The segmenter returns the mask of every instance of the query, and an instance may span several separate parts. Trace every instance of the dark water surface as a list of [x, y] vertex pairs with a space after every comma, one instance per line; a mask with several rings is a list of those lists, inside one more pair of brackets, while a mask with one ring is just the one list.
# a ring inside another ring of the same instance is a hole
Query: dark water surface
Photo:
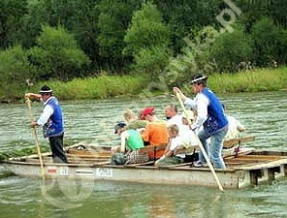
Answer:
[[[0, 218], [29, 217], [130, 217], [231, 217], [287, 217], [287, 180], [276, 181], [272, 184], [267, 184], [240, 190], [227, 190], [223, 193], [215, 189], [200, 187], [174, 186], [168, 186], [106, 182], [49, 180], [43, 185], [40, 179], [23, 178], [14, 176], [8, 177], [1, 174], [3, 170], [0, 165]], [[116, 122], [122, 120], [122, 112], [129, 107], [137, 111], [146, 106], [153, 106], [157, 108], [159, 118], [163, 118], [163, 111], [166, 104], [172, 103], [177, 104], [176, 99], [166, 96], [162, 96], [147, 100], [125, 99], [98, 100], [61, 102], [65, 114], [66, 138], [75, 142], [84, 140], [88, 142], [109, 145], [119, 144], [119, 139], [113, 132], [113, 127]], [[256, 135], [256, 141], [248, 146], [254, 148], [287, 151], [287, 91], [277, 92], [251, 93], [220, 95], [221, 100], [226, 104], [228, 113], [239, 119], [247, 128], [247, 134]], [[1, 151], [8, 151], [34, 145], [34, 138], [28, 125], [29, 117], [25, 103], [13, 105], [0, 105], [0, 131]], [[42, 105], [34, 102], [33, 107], [35, 117], [40, 114]], [[38, 131], [40, 144], [47, 144], [47, 142]]]

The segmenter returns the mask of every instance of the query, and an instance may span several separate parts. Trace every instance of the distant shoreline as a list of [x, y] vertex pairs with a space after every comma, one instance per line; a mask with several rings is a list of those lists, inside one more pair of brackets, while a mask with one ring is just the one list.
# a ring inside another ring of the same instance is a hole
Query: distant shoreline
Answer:
[[[166, 90], [162, 90], [154, 88], [150, 90], [148, 88], [152, 82], [146, 77], [138, 75], [108, 75], [104, 74], [97, 77], [93, 77], [77, 79], [68, 82], [52, 81], [38, 83], [29, 90], [24, 91], [12, 99], [6, 99], [2, 96], [1, 103], [10, 103], [22, 101], [24, 100], [24, 93], [29, 92], [37, 92], [43, 84], [47, 84], [53, 89], [56, 96], [63, 100], [103, 99], [105, 98], [132, 97], [150, 97], [165, 93], [170, 93], [173, 85], [163, 84]], [[217, 93], [233, 93], [250, 92], [273, 91], [281, 91], [287, 89], [287, 67], [279, 67], [273, 69], [271, 68], [257, 69], [235, 73], [226, 73], [209, 75], [208, 82], [208, 87]], [[190, 78], [187, 78], [186, 83], [181, 85], [180, 86], [184, 93], [190, 94], [191, 92], [190, 86], [188, 82]]]

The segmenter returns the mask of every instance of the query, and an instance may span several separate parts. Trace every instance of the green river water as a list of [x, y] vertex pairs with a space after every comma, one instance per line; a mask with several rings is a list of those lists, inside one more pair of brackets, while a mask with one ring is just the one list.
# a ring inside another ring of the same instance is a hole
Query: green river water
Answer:
[[[42, 184], [41, 179], [23, 178], [15, 176], [3, 176], [3, 168], [0, 163], [0, 217], [6, 218], [25, 217], [57, 217], [61, 218], [88, 217], [133, 217], [137, 218], [158, 217], [216, 217], [220, 218], [227, 217], [287, 217], [287, 180], [281, 180], [271, 183], [239, 190], [226, 190], [222, 193], [216, 189], [202, 187], [155, 185], [113, 182], [71, 181], [46, 181], [46, 194], [41, 191]], [[120, 99], [77, 101], [69, 101], [61, 102], [65, 117], [66, 133], [65, 138], [76, 142], [84, 140], [102, 145], [114, 145], [119, 143], [119, 137], [113, 133], [113, 127], [116, 122], [123, 120], [122, 113], [127, 107], [138, 111], [146, 106], [155, 106], [159, 117], [163, 118], [164, 106], [170, 103], [178, 104], [174, 97], [166, 96], [161, 96], [154, 98], [141, 100], [137, 99]], [[252, 148], [287, 151], [287, 91], [273, 92], [232, 94], [221, 95], [220, 99], [227, 105], [227, 113], [234, 116], [242, 122], [247, 128], [246, 134], [256, 136], [256, 140], [248, 146]], [[33, 145], [35, 141], [28, 125], [29, 117], [27, 108], [24, 104], [0, 105], [0, 131], [1, 151], [9, 151]], [[33, 103], [33, 109], [35, 117], [39, 115], [42, 107], [41, 103]], [[40, 144], [47, 144], [46, 140], [39, 133]]]

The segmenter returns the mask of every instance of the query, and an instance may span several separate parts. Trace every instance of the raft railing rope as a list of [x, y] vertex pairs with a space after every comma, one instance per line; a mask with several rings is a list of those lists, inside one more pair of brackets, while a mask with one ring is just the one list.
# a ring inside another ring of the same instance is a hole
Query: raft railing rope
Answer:
[[[198, 134], [193, 134], [195, 135], [198, 142], [198, 144], [203, 155], [206, 160], [207, 163], [211, 171], [216, 182], [218, 186], [219, 190], [224, 191], [224, 190], [216, 174], [214, 169], [206, 152], [200, 140], [197, 135]], [[185, 107], [180, 96], [180, 93], [176, 93], [176, 97], [177, 97], [183, 111], [187, 118], [188, 122], [188, 124], [191, 124], [191, 121], [189, 117]]]
[[[37, 150], [38, 155], [40, 164], [41, 172], [42, 179], [45, 180], [44, 168], [42, 156], [39, 144], [39, 142], [37, 134], [36, 127], [33, 127], [32, 130], [33, 136], [34, 134], [35, 143]], [[31, 122], [34, 121], [31, 105], [31, 100], [28, 98], [26, 98], [26, 102], [27, 104], [30, 117]]]

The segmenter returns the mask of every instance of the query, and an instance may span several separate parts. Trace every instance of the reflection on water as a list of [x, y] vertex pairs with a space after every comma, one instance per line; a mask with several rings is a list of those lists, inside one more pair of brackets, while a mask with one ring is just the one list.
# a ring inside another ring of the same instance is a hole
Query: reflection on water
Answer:
[[[277, 181], [272, 185], [262, 185], [255, 188], [251, 187], [243, 190], [226, 190], [222, 193], [215, 189], [200, 187], [174, 186], [167, 186], [105, 182], [67, 181], [45, 181], [46, 194], [41, 189], [42, 182], [37, 179], [14, 177], [0, 177], [0, 217], [87, 217], [180, 217], [273, 217], [287, 217], [286, 203], [287, 193], [287, 180]], [[66, 138], [78, 141], [83, 140], [100, 144], [113, 145], [119, 143], [119, 137], [113, 133], [113, 127], [116, 122], [122, 120], [122, 112], [129, 107], [137, 111], [146, 106], [155, 106], [160, 118], [164, 118], [163, 110], [166, 104], [172, 103], [177, 104], [176, 98], [162, 96], [145, 101], [137, 99], [118, 99], [62, 102], [63, 109], [65, 114]], [[256, 135], [256, 141], [249, 146], [259, 149], [286, 150], [287, 138], [286, 134], [287, 122], [286, 110], [287, 106], [286, 92], [266, 92], [268, 93], [242, 94], [230, 94], [222, 95], [221, 98], [227, 107], [227, 112], [240, 120], [247, 128], [247, 134]], [[7, 151], [24, 147], [34, 144], [33, 134], [28, 126], [29, 116], [25, 103], [18, 105], [0, 105], [1, 116], [0, 121], [0, 129], [1, 151]], [[41, 113], [41, 103], [33, 103], [35, 117]], [[41, 144], [48, 144], [38, 131]], [[2, 170], [0, 164], [0, 175]]]
[[[8, 218], [17, 217], [106, 217], [140, 217], [144, 218], [155, 217], [214, 217], [218, 218], [227, 217], [237, 218], [246, 217], [287, 217], [287, 211], [286, 195], [287, 185], [286, 181], [280, 181], [272, 185], [263, 185], [256, 188], [250, 188], [242, 190], [226, 190], [222, 193], [215, 189], [199, 187], [175, 186], [165, 186], [137, 184], [106, 182], [99, 182], [93, 183], [85, 182], [75, 185], [72, 181], [65, 184], [67, 189], [76, 189], [80, 190], [82, 185], [87, 190], [93, 190], [87, 198], [79, 200], [70, 198], [68, 193], [63, 194], [62, 189], [56, 186], [48, 192], [56, 202], [63, 202], [57, 206], [48, 201], [46, 196], [41, 193], [40, 184], [40, 180], [10, 177], [0, 181], [0, 202], [1, 206], [0, 210], [1, 214]], [[70, 208], [60, 206], [68, 203], [75, 205]]]

